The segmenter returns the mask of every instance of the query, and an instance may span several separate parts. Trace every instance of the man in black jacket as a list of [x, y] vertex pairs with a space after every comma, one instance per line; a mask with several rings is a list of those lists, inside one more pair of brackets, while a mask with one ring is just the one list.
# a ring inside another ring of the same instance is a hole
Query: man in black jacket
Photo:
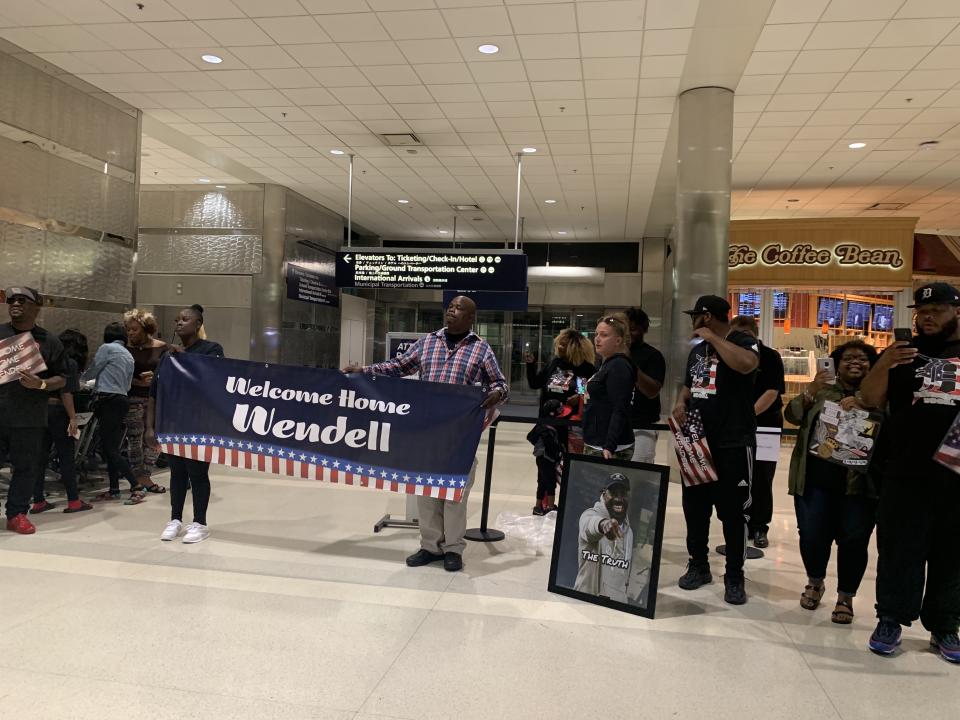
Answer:
[[690, 557], [687, 571], [678, 581], [682, 589], [693, 590], [713, 581], [708, 558], [709, 525], [714, 506], [723, 527], [726, 549], [725, 601], [731, 604], [746, 603], [743, 569], [746, 547], [747, 515], [751, 502], [750, 491], [756, 428], [753, 398], [753, 376], [759, 365], [757, 341], [749, 335], [731, 329], [729, 323], [730, 304], [719, 296], [704, 296], [698, 299], [693, 309], [684, 312], [692, 317], [694, 338], [702, 339], [689, 353], [684, 385], [679, 391], [673, 414], [680, 425], [685, 422], [688, 407], [699, 411], [718, 477], [717, 481], [682, 488], [683, 507], [687, 528], [687, 546]]

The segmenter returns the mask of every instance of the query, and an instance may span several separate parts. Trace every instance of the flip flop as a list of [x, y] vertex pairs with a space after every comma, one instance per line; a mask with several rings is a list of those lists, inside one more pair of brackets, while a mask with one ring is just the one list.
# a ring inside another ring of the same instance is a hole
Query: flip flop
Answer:
[[82, 501], [80, 507], [76, 508], [72, 508], [68, 507], [63, 510], [63, 513], [69, 514], [76, 513], [93, 509], [93, 505]]
[[138, 492], [131, 492], [130, 496], [124, 502], [125, 505], [135, 505], [140, 504], [146, 501], [146, 499], [142, 493]]

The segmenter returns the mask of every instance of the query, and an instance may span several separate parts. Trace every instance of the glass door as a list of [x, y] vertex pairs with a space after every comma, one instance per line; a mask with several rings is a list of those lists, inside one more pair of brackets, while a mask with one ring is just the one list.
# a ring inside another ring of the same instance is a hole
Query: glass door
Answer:
[[529, 353], [536, 357], [541, 346], [540, 309], [532, 309], [525, 312], [513, 312], [511, 328], [510, 377], [511, 394], [514, 399], [525, 398], [536, 398], [539, 391], [531, 389], [527, 381], [525, 356]]

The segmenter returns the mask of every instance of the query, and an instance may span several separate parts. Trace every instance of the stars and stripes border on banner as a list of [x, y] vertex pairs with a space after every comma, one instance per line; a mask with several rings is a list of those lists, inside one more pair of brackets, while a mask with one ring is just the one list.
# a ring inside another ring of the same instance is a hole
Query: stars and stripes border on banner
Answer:
[[343, 460], [335, 457], [269, 444], [201, 434], [186, 434], [170, 435], [164, 434], [157, 437], [162, 452], [184, 458], [274, 474], [377, 489], [400, 493], [428, 496], [442, 500], [460, 501], [467, 482], [467, 476], [415, 473]]

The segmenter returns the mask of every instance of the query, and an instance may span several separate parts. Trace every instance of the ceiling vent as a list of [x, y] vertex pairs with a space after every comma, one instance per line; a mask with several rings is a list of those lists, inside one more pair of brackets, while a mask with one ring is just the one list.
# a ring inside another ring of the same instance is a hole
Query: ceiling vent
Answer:
[[870, 206], [865, 210], [869, 211], [897, 211], [902, 209], [908, 205], [908, 203], [876, 203]]
[[480, 212], [480, 207], [476, 204], [453, 204], [451, 206], [453, 210], [460, 212]]
[[415, 134], [411, 133], [392, 133], [390, 134], [382, 134], [379, 136], [387, 146], [422, 146], [423, 144]]

